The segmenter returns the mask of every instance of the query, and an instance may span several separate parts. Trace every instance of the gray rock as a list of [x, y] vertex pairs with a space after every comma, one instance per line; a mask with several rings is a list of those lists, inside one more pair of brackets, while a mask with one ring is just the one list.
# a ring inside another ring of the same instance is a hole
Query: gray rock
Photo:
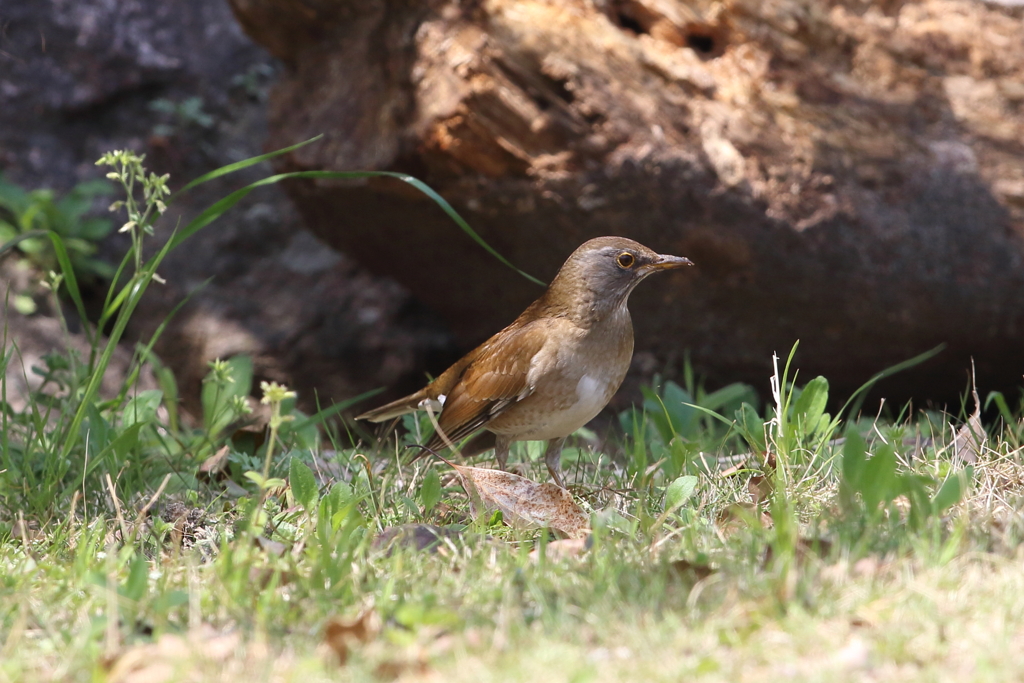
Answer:
[[[94, 162], [105, 150], [129, 148], [146, 154], [150, 170], [171, 174], [172, 189], [216, 167], [264, 152], [267, 86], [280, 64], [247, 38], [224, 2], [203, 0], [7, 0], [0, 10], [0, 170], [7, 179], [28, 188], [48, 187], [64, 192], [78, 182], [102, 176]], [[197, 410], [201, 379], [213, 357], [244, 353], [254, 356], [257, 379], [273, 379], [298, 389], [304, 409], [316, 409], [317, 392], [322, 405], [389, 383], [409, 389], [422, 380], [422, 367], [453, 357], [452, 338], [394, 281], [369, 275], [357, 262], [339, 256], [306, 233], [289, 200], [276, 187], [260, 190], [171, 255], [160, 270], [168, 285], [153, 285], [128, 330], [126, 344], [148, 338], [181, 300], [191, 297], [171, 323], [157, 351], [176, 373], [186, 409]], [[232, 190], [273, 171], [267, 164], [197, 188], [172, 205], [149, 249], [154, 250], [171, 231]], [[13, 329], [16, 339], [57, 325], [42, 312]], [[105, 259], [119, 261], [128, 241], [116, 234], [99, 246]], [[92, 308], [102, 303], [102, 286], [86, 290]]]

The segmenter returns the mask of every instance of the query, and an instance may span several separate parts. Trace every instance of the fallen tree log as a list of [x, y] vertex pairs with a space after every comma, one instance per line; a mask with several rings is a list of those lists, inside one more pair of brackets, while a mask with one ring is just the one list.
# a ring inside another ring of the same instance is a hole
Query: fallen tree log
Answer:
[[[890, 397], [951, 398], [964, 389], [971, 356], [983, 389], [1018, 385], [1024, 368], [1024, 70], [1024, 8], [965, 0], [927, 0], [919, 3], [791, 0], [680, 3], [669, 0], [482, 0], [475, 2], [230, 0], [245, 30], [287, 65], [270, 101], [270, 148], [282, 147], [324, 132], [324, 142], [302, 148], [282, 161], [281, 169], [387, 169], [413, 173], [442, 193], [485, 238], [519, 267], [549, 279], [567, 254], [587, 237], [623, 234], [664, 252], [688, 255], [698, 267], [642, 287], [633, 298], [640, 365], [671, 369], [686, 352], [712, 383], [743, 379], [764, 388], [773, 350], [784, 355], [798, 338], [802, 372], [825, 374], [840, 393], [851, 391], [876, 371], [944, 342], [948, 349], [925, 366], [888, 384]], [[394, 182], [344, 183], [294, 182], [288, 190], [312, 231], [372, 270], [395, 278], [444, 318], [467, 348], [505, 324], [540, 291], [467, 240], [433, 204]]]

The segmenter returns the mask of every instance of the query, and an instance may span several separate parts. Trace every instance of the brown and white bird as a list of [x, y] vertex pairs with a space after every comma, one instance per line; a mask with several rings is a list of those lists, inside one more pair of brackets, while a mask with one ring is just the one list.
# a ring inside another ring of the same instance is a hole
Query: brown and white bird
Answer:
[[[689, 259], [657, 253], [632, 240], [615, 236], [590, 239], [571, 254], [543, 295], [528, 307], [516, 320], [458, 361], [422, 390], [357, 417], [377, 423], [429, 406], [439, 412], [438, 425], [452, 444], [485, 429], [460, 449], [463, 455], [476, 455], [493, 447], [500, 467], [504, 470], [512, 441], [548, 440], [544, 459], [553, 480], [561, 487], [559, 468], [563, 440], [592, 419], [605, 407], [622, 382], [630, 364], [633, 348], [633, 329], [627, 305], [628, 296], [639, 282], [655, 272], [694, 264]], [[441, 434], [435, 434], [426, 447], [436, 451], [447, 445]]]

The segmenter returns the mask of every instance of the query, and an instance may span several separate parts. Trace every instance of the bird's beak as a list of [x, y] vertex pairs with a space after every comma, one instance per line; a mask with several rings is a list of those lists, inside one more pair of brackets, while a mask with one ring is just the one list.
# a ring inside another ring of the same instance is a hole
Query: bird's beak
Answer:
[[659, 254], [656, 259], [651, 263], [646, 265], [643, 269], [653, 272], [664, 270], [679, 268], [685, 266], [690, 266], [695, 265], [688, 258], [670, 255]]

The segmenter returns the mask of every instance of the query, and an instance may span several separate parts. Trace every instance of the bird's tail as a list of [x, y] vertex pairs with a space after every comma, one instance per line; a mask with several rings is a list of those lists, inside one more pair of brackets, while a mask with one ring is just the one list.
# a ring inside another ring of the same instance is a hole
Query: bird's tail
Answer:
[[361, 414], [355, 419], [365, 420], [376, 423], [385, 421], [423, 408], [423, 402], [429, 399], [426, 394], [425, 389], [415, 393]]

